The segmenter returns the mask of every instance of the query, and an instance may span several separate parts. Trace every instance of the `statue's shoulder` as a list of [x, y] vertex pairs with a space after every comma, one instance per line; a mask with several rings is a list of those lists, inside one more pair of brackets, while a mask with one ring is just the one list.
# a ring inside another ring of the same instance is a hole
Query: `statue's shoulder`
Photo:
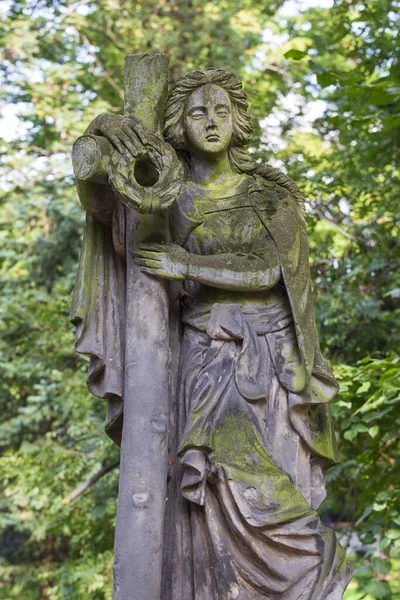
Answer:
[[253, 174], [254, 182], [253, 191], [259, 207], [270, 212], [281, 211], [286, 207], [291, 212], [295, 212], [299, 217], [304, 217], [305, 211], [305, 201], [297, 185], [286, 175], [283, 172], [268, 165], [258, 165], [256, 172]]

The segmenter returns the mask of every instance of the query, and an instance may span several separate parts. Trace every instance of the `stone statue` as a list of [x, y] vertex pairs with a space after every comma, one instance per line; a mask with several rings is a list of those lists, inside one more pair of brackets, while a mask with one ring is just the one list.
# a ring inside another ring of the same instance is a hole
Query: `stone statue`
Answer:
[[182, 74], [168, 92], [166, 58], [158, 55], [135, 55], [127, 58], [125, 116], [100, 115], [75, 145], [73, 158], [80, 198], [88, 214], [84, 243], [73, 303], [73, 319], [77, 326], [77, 350], [91, 355], [88, 384], [94, 394], [109, 400], [107, 432], [121, 447], [121, 468], [114, 569], [114, 600], [340, 600], [352, 574], [334, 532], [323, 525], [316, 511], [325, 497], [324, 470], [339, 461], [329, 407], [338, 386], [319, 349], [312, 298], [303, 199], [296, 185], [280, 171], [254, 162], [245, 148], [252, 134], [246, 96], [238, 79], [230, 72], [214, 68]]

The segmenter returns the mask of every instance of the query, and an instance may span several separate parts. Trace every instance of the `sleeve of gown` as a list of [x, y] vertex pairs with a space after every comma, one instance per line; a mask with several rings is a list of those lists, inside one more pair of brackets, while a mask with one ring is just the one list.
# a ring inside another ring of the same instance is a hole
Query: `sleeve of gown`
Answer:
[[[110, 209], [107, 186], [103, 185], [98, 190], [98, 184], [92, 184], [90, 191], [91, 204], [86, 216], [84, 235], [71, 309], [71, 320], [76, 326], [75, 345], [77, 352], [90, 356], [87, 383], [90, 392], [98, 397], [108, 399], [108, 412], [106, 430], [112, 439], [118, 443], [121, 417], [124, 379], [123, 367], [124, 363], [125, 291], [125, 262], [124, 258], [125, 242], [124, 220], [125, 208], [119, 203], [112, 204]], [[85, 195], [86, 203], [89, 196]]]

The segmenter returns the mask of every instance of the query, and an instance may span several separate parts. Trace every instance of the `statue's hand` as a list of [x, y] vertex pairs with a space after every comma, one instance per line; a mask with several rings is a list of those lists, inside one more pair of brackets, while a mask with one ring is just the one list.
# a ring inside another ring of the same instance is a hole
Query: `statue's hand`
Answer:
[[113, 147], [106, 170], [109, 180], [123, 203], [141, 213], [151, 213], [164, 210], [171, 206], [179, 195], [184, 177], [183, 167], [172, 146], [156, 135], [147, 130], [138, 119], [115, 115], [104, 114], [96, 117], [84, 135], [104, 136]]
[[121, 115], [101, 114], [94, 119], [85, 134], [101, 135], [108, 139], [113, 146], [120, 154], [135, 157], [143, 152], [143, 146], [135, 132], [135, 128], [138, 123], [137, 119], [125, 117]]
[[135, 262], [141, 267], [141, 271], [159, 277], [170, 280], [183, 281], [187, 278], [189, 263], [189, 253], [185, 251], [182, 247], [172, 244], [141, 244], [135, 252]]

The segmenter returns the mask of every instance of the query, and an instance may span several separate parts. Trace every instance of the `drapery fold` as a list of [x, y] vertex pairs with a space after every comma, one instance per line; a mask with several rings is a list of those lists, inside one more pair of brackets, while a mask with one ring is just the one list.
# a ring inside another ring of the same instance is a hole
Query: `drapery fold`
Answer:
[[[208, 306], [197, 305], [187, 308], [182, 317], [184, 323], [207, 334], [212, 341], [204, 357], [202, 368], [214, 369], [215, 374], [209, 376], [206, 383], [198, 383], [192, 392], [199, 398], [198, 402], [194, 399], [196, 414], [189, 413], [186, 429], [187, 433], [193, 427], [191, 435], [200, 427], [212, 435], [216, 426], [215, 415], [211, 408], [207, 412], [203, 406], [210, 401], [208, 388], [218, 380], [220, 386], [231, 369], [239, 394], [250, 403], [267, 398], [272, 366], [281, 384], [288, 392], [289, 415], [292, 425], [312, 452], [321, 457], [327, 464], [337, 462], [337, 446], [330, 418], [325, 418], [328, 404], [337, 391], [337, 383], [330, 377], [324, 377], [321, 369], [313, 370], [303, 390], [296, 392], [298, 380], [305, 378], [304, 367], [296, 337], [291, 309], [285, 295], [274, 292], [270, 294], [265, 306], [243, 306], [236, 304], [215, 304]], [[240, 341], [240, 349], [233, 362], [230, 358], [230, 350]], [[202, 442], [205, 448], [209, 442], [207, 435]], [[221, 411], [219, 403], [215, 410]]]
[[[234, 598], [241, 600], [261, 600], [266, 597], [282, 600], [339, 600], [351, 574], [343, 548], [338, 544], [334, 533], [322, 524], [315, 509], [324, 497], [324, 481], [319, 463], [311, 459], [311, 449], [293, 426], [285, 381], [296, 376], [296, 368], [303, 368], [298, 346], [294, 345], [295, 335], [286, 335], [294, 330], [290, 307], [284, 294], [271, 292], [264, 305], [221, 304], [189, 306], [183, 313], [185, 328], [180, 378], [181, 384], [180, 406], [186, 407], [178, 455], [184, 472], [180, 485], [181, 494], [189, 503], [191, 518], [188, 524], [184, 509], [176, 517], [182, 528], [180, 535], [190, 535], [193, 542], [192, 565], [195, 600]], [[272, 361], [269, 341], [275, 338], [274, 350], [279, 344], [281, 355], [292, 358], [289, 362]], [[327, 447], [334, 443], [329, 428], [325, 433]], [[310, 376], [310, 385], [318, 388], [318, 375]], [[171, 593], [172, 600], [179, 600], [179, 587]], [[322, 402], [321, 390], [309, 396]], [[197, 553], [201, 539], [201, 557]]]
[[114, 241], [122, 236], [116, 224], [112, 228], [100, 222], [87, 212], [83, 242], [71, 310], [71, 321], [77, 326], [75, 346], [77, 352], [90, 356], [87, 383], [89, 390], [94, 395], [108, 400], [107, 431], [114, 441], [119, 443], [122, 426], [121, 418], [122, 414], [124, 381], [124, 337], [125, 315], [125, 262], [123, 257], [115, 251]]

